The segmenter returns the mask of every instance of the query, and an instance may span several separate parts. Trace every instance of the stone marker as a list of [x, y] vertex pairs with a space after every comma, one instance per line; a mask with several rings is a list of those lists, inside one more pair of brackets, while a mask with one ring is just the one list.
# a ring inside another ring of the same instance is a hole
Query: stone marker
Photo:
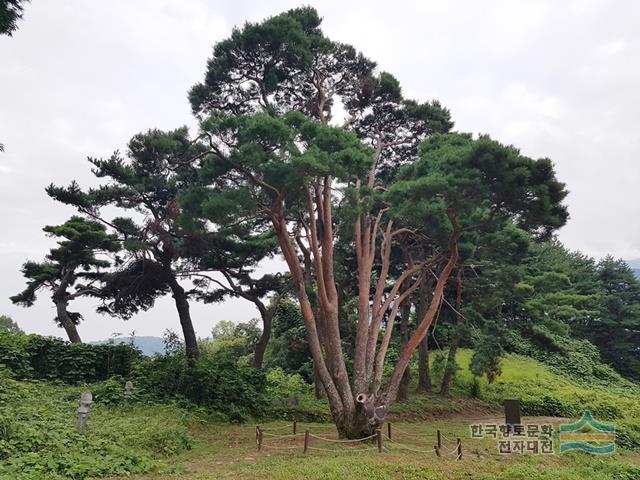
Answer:
[[81, 396], [77, 413], [77, 430], [82, 433], [86, 427], [87, 421], [89, 416], [90, 408], [93, 402], [91, 392], [84, 392]]
[[131, 381], [127, 381], [125, 384], [125, 388], [124, 393], [125, 398], [130, 398], [133, 392], [133, 384]]
[[519, 400], [504, 400], [505, 420], [505, 425], [521, 425], [520, 403]]

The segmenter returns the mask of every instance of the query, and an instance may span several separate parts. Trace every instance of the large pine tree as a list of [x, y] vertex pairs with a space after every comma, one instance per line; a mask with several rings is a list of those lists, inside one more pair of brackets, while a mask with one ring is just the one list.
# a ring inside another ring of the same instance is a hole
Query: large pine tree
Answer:
[[[190, 92], [194, 110], [202, 120], [200, 137], [210, 154], [197, 159], [200, 180], [209, 181], [209, 199], [234, 216], [235, 224], [263, 218], [271, 224], [288, 267], [305, 322], [311, 354], [341, 436], [353, 438], [368, 435], [383, 422], [411, 356], [434, 319], [446, 285], [457, 264], [459, 238], [467, 231], [480, 230], [493, 221], [509, 219], [533, 234], [545, 236], [566, 221], [566, 209], [560, 204], [566, 194], [563, 185], [556, 181], [550, 160], [533, 160], [484, 136], [476, 141], [470, 135], [437, 135], [452, 128], [448, 112], [435, 102], [421, 104], [403, 99], [398, 82], [389, 74], [375, 72], [375, 65], [349, 46], [328, 40], [319, 30], [320, 20], [315, 10], [304, 7], [234, 31], [232, 37], [216, 45], [204, 82]], [[340, 325], [341, 309], [334, 250], [342, 232], [350, 232], [350, 247], [356, 259], [357, 307], [352, 373], [346, 368]], [[387, 385], [383, 385], [382, 372], [395, 319], [402, 302], [407, 300], [424, 279], [426, 266], [438, 267], [429, 304], [407, 342]], [[401, 237], [431, 235], [433, 226], [440, 233], [436, 251], [429, 257], [411, 257], [390, 269], [393, 246]], [[240, 204], [227, 201], [241, 195], [248, 200]], [[397, 165], [407, 164], [396, 178]], [[418, 145], [429, 136], [419, 155]]]
[[101, 271], [111, 264], [103, 255], [117, 252], [120, 246], [115, 236], [107, 233], [105, 226], [98, 222], [84, 219], [80, 217], [73, 217], [61, 225], [44, 227], [44, 231], [54, 238], [58, 238], [58, 246], [50, 250], [44, 262], [27, 261], [22, 268], [22, 272], [27, 281], [26, 290], [10, 298], [12, 302], [25, 306], [32, 306], [36, 300], [37, 291], [46, 290], [51, 291], [51, 297], [56, 309], [55, 322], [65, 330], [70, 341], [74, 343], [82, 342], [76, 326], [82, 318], [81, 313], [69, 311], [68, 306], [71, 301], [82, 296], [100, 296], [99, 285], [103, 278]]

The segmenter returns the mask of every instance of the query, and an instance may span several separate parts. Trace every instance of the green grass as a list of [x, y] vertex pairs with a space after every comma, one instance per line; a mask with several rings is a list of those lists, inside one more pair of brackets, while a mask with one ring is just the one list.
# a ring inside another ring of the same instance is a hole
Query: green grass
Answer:
[[[75, 432], [75, 413], [82, 390], [108, 391], [107, 386], [73, 387], [36, 382], [19, 382], [0, 374], [0, 480], [17, 480], [111, 478], [135, 478], [143, 480], [269, 479], [296, 480], [367, 478], [372, 479], [497, 479], [640, 480], [640, 395], [638, 387], [621, 380], [606, 386], [601, 383], [590, 384], [587, 378], [574, 379], [529, 358], [511, 355], [504, 359], [501, 376], [492, 384], [474, 379], [467, 368], [472, 352], [462, 349], [457, 358], [459, 367], [451, 398], [436, 395], [412, 395], [408, 401], [392, 406], [393, 439], [401, 445], [385, 441], [385, 451], [378, 454], [375, 444], [342, 447], [330, 442], [312, 440], [312, 446], [331, 451], [311, 450], [306, 456], [302, 452], [302, 434], [294, 440], [265, 436], [267, 446], [296, 446], [293, 450], [256, 449], [254, 424], [226, 425], [205, 421], [202, 412], [188, 412], [174, 405], [105, 405], [98, 402], [93, 406], [89, 426], [84, 436]], [[623, 431], [617, 444], [622, 447], [613, 455], [596, 457], [585, 454], [555, 455], [499, 455], [495, 439], [470, 439], [469, 424], [475, 420], [498, 422], [501, 415], [499, 406], [505, 398], [521, 398], [524, 408], [549, 416], [591, 408], [597, 418], [610, 421]], [[287, 433], [291, 423], [286, 418], [294, 413], [300, 418], [299, 433], [308, 428], [324, 436], [336, 434], [331, 424], [302, 423], [324, 418], [328, 412], [325, 404], [303, 397], [300, 407], [277, 410], [281, 420], [261, 423], [265, 428], [286, 427], [280, 433]], [[463, 439], [464, 458], [458, 462], [450, 457], [438, 458], [433, 451], [436, 428], [447, 436], [443, 450], [452, 451], [456, 437]]]
[[166, 459], [191, 448], [194, 444], [194, 439], [189, 433], [187, 425], [190, 419], [185, 412], [173, 406], [132, 406], [112, 407], [96, 404], [92, 407], [88, 429], [84, 435], [75, 430], [76, 412], [81, 392], [88, 388], [61, 386], [39, 382], [16, 381], [0, 374], [0, 480], [63, 480], [170, 470], [174, 467]]
[[[254, 426], [200, 426], [196, 434], [205, 441], [196, 449], [180, 457], [185, 469], [180, 475], [169, 474], [133, 477], [140, 480], [205, 480], [216, 479], [341, 480], [355, 478], [382, 479], [446, 479], [515, 480], [546, 479], [575, 480], [635, 480], [640, 478], [640, 453], [621, 450], [610, 456], [596, 457], [585, 454], [555, 455], [499, 455], [495, 440], [487, 439], [473, 440], [469, 438], [469, 421], [448, 420], [394, 423], [392, 436], [398, 443], [384, 442], [385, 451], [379, 454], [375, 444], [362, 444], [355, 446], [337, 446], [331, 443], [313, 439], [310, 445], [332, 451], [310, 450], [307, 455], [302, 452], [303, 435], [298, 435], [296, 440], [265, 437], [265, 446], [261, 452], [256, 450]], [[447, 436], [442, 449], [447, 452], [455, 448], [455, 437], [462, 437], [464, 453], [461, 462], [450, 456], [439, 458], [432, 452], [436, 429], [440, 429]], [[308, 427], [324, 436], [332, 436], [329, 426], [300, 424], [300, 432]], [[297, 446], [290, 453], [269, 447]], [[283, 422], [263, 424], [265, 428], [280, 427]], [[424, 440], [406, 434], [423, 433]]]
[[[507, 398], [516, 398], [521, 400], [524, 414], [574, 417], [579, 416], [582, 411], [588, 409], [600, 420], [615, 420], [622, 425], [637, 425], [640, 418], [640, 386], [622, 379], [605, 385], [600, 382], [593, 382], [586, 378], [572, 378], [552, 370], [533, 359], [516, 355], [508, 355], [502, 362], [502, 373], [491, 385], [484, 379], [474, 380], [468, 366], [473, 352], [463, 349], [456, 358], [460, 366], [455, 383], [455, 394], [462, 396], [469, 396], [473, 393], [478, 399], [488, 404], [499, 405]], [[640, 447], [640, 435], [636, 444]]]

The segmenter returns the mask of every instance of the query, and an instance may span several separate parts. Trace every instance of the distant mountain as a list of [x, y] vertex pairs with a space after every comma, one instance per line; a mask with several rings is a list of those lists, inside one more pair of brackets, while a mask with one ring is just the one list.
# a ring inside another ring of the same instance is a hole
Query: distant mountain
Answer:
[[151, 336], [136, 336], [134, 337], [119, 337], [107, 340], [94, 341], [88, 343], [95, 344], [103, 344], [112, 343], [119, 344], [124, 343], [129, 344], [133, 338], [133, 345], [140, 349], [144, 355], [151, 356], [157, 353], [164, 353], [165, 349], [163, 339], [159, 337]]

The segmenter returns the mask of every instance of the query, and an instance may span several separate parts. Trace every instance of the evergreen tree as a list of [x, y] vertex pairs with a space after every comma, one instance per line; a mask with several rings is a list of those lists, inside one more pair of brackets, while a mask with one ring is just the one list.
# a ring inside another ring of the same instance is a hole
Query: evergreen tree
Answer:
[[291, 374], [295, 373], [299, 374], [308, 381], [314, 381], [312, 361], [306, 336], [304, 322], [298, 303], [286, 297], [279, 300], [274, 310], [273, 323], [273, 337], [266, 354], [266, 365], [272, 368], [278, 367]]
[[24, 6], [29, 0], [0, 0], [0, 35], [4, 34], [12, 37], [13, 32], [17, 30], [18, 26], [18, 21], [22, 19], [23, 16]]
[[[189, 224], [194, 227], [184, 255], [188, 256], [194, 269], [193, 275], [198, 297], [206, 303], [221, 302], [228, 298], [242, 298], [254, 304], [260, 315], [262, 322], [262, 333], [255, 345], [252, 364], [256, 368], [262, 368], [264, 356], [271, 335], [274, 304], [269, 305], [265, 302], [268, 295], [280, 293], [283, 288], [283, 279], [279, 273], [256, 276], [255, 272], [263, 260], [273, 256], [277, 248], [277, 243], [266, 225], [250, 221], [248, 225], [239, 225], [226, 213], [228, 205], [242, 204], [245, 200], [241, 195], [235, 199], [229, 199], [221, 205], [206, 190], [192, 186], [189, 190], [183, 191], [179, 198], [185, 209]], [[211, 222], [202, 222], [197, 219], [207, 217]]]
[[[403, 100], [399, 84], [391, 75], [375, 72], [374, 65], [351, 47], [329, 41], [319, 30], [320, 19], [312, 8], [294, 10], [235, 31], [231, 38], [216, 45], [204, 82], [191, 91], [192, 106], [201, 119], [201, 137], [211, 154], [198, 160], [200, 178], [209, 180], [209, 199], [233, 216], [237, 224], [261, 219], [271, 224], [291, 275], [307, 331], [309, 347], [340, 434], [349, 438], [367, 435], [383, 421], [389, 404], [394, 399], [412, 354], [432, 322], [446, 284], [458, 260], [458, 239], [463, 232], [480, 229], [495, 219], [511, 218], [527, 231], [543, 236], [565, 222], [567, 212], [560, 203], [565, 195], [563, 185], [556, 181], [549, 160], [534, 161], [485, 137], [476, 141], [465, 135], [437, 135], [452, 127], [445, 109], [434, 103], [421, 105]], [[398, 310], [423, 280], [422, 267], [434, 259], [409, 257], [404, 264], [390, 265], [394, 247], [401, 237], [430, 234], [433, 224], [441, 231], [436, 255], [441, 261], [429, 306], [407, 342], [386, 388], [382, 384], [382, 370]], [[357, 303], [351, 376], [347, 370], [341, 333], [341, 305], [335, 258], [338, 236], [350, 231], [350, 248], [356, 260]], [[335, 104], [345, 105], [347, 119], [337, 122]], [[433, 135], [422, 150], [421, 160], [413, 163], [420, 143]], [[395, 182], [395, 172], [400, 164], [408, 164]], [[379, 335], [386, 320], [383, 340]], [[242, 196], [247, 202], [232, 202]]]
[[[102, 295], [104, 303], [102, 311], [127, 318], [139, 311], [151, 308], [157, 297], [170, 293], [174, 299], [185, 342], [188, 358], [196, 358], [198, 351], [197, 339], [191, 318], [189, 303], [190, 293], [182, 284], [182, 279], [191, 275], [192, 267], [185, 259], [185, 250], [191, 240], [191, 230], [183, 225], [177, 198], [178, 192], [195, 180], [193, 169], [189, 165], [189, 160], [200, 153], [201, 149], [189, 140], [186, 127], [167, 132], [155, 130], [133, 136], [125, 159], [117, 152], [106, 160], [89, 158], [97, 177], [110, 180], [105, 185], [83, 191], [75, 181], [68, 187], [48, 186], [47, 191], [52, 198], [75, 207], [82, 213], [111, 227], [122, 240], [127, 255], [123, 264], [105, 278], [106, 282]], [[104, 210], [108, 205], [127, 211], [131, 216], [108, 219]]]
[[[208, 159], [202, 170], [216, 173], [210, 180], [232, 182], [248, 194], [262, 214], [273, 226], [281, 249], [287, 259], [309, 332], [309, 343], [318, 375], [323, 384], [342, 433], [346, 435], [358, 435], [365, 416], [355, 412], [364, 409], [350, 389], [340, 337], [338, 289], [335, 280], [333, 253], [334, 232], [331, 191], [337, 183], [366, 177], [366, 171], [375, 166], [370, 178], [384, 174], [387, 161], [408, 160], [398, 153], [415, 151], [420, 141], [435, 131], [447, 131], [451, 125], [448, 112], [436, 103], [420, 104], [403, 100], [396, 80], [388, 74], [374, 72], [375, 65], [350, 46], [331, 41], [322, 35], [319, 16], [312, 8], [301, 8], [234, 31], [232, 37], [216, 45], [204, 82], [194, 87], [190, 95], [194, 111], [203, 121], [202, 127], [216, 160]], [[368, 313], [359, 308], [354, 355], [356, 390], [366, 396], [366, 360], [375, 350], [365, 353], [364, 343], [372, 343], [374, 335], [364, 329]], [[343, 126], [357, 136], [328, 126], [334, 119], [333, 104], [340, 100], [349, 114]], [[368, 239], [374, 231], [376, 213], [367, 216]], [[375, 249], [358, 268], [373, 269]], [[378, 309], [382, 306], [382, 293], [388, 287], [384, 277], [379, 286]], [[286, 194], [287, 211], [276, 212], [285, 202], [283, 186], [288, 184], [292, 187]], [[298, 139], [307, 145], [295, 154], [291, 149]], [[369, 295], [360, 284], [360, 302], [368, 302]], [[300, 251], [305, 269], [297, 262], [296, 247]], [[365, 408], [370, 411], [374, 403], [373, 395]], [[289, 238], [295, 239], [296, 248], [290, 249]], [[362, 143], [373, 146], [373, 151], [367, 150]], [[245, 218], [254, 217], [256, 213], [247, 213]], [[366, 161], [374, 154], [376, 162]], [[383, 319], [382, 310], [375, 317]], [[292, 162], [285, 160], [292, 153]]]
[[119, 243], [114, 235], [108, 234], [104, 224], [74, 216], [60, 226], [45, 226], [44, 231], [54, 238], [59, 238], [57, 247], [52, 249], [44, 262], [27, 261], [22, 268], [22, 272], [27, 281], [26, 290], [10, 298], [12, 302], [28, 307], [35, 303], [37, 291], [50, 290], [57, 314], [55, 320], [58, 325], [64, 328], [71, 342], [78, 343], [82, 341], [76, 327], [82, 318], [81, 313], [68, 311], [68, 303], [81, 296], [99, 296], [97, 284], [102, 280], [101, 270], [111, 264], [105, 259], [101, 258], [101, 254], [117, 252], [119, 248]]
[[596, 265], [597, 277], [602, 289], [602, 298], [600, 310], [600, 318], [588, 323], [582, 333], [599, 347], [604, 360], [611, 365], [623, 375], [640, 381], [640, 283], [627, 263], [623, 260], [607, 256]]

